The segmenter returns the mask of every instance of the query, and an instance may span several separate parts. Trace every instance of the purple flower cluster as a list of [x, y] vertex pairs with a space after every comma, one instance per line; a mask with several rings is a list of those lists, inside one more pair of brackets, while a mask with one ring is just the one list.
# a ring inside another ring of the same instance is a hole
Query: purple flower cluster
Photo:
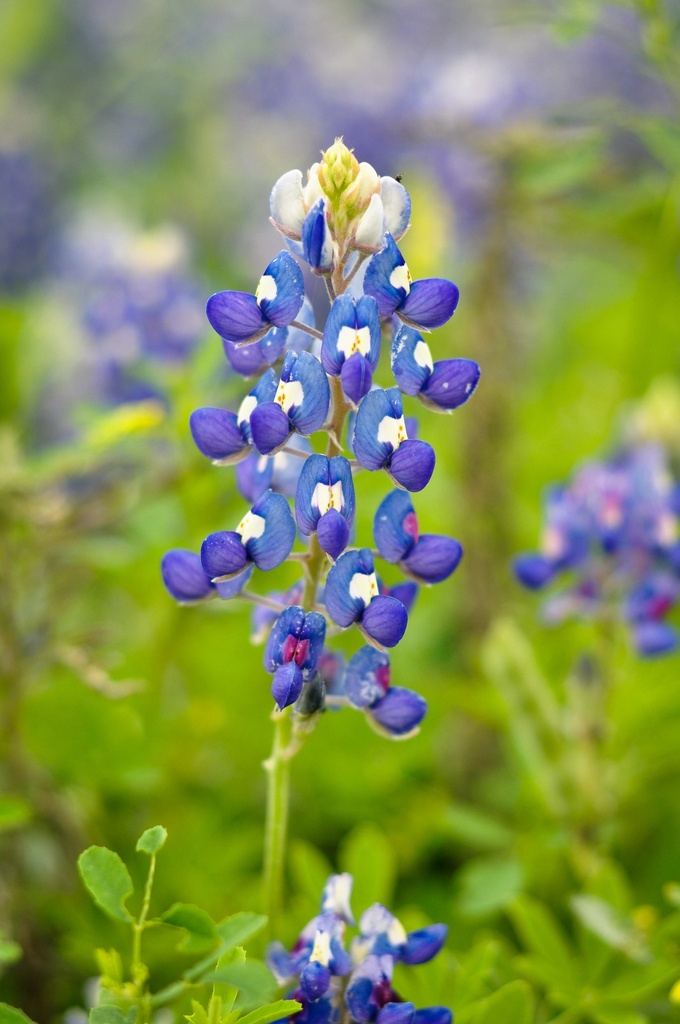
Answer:
[[664, 451], [654, 444], [623, 450], [607, 462], [586, 463], [567, 485], [552, 488], [546, 497], [545, 522], [540, 552], [519, 555], [513, 564], [516, 577], [527, 587], [540, 590], [558, 577], [567, 576], [568, 586], [549, 598], [544, 606], [544, 618], [553, 624], [575, 614], [589, 618], [619, 617], [629, 624], [636, 650], [643, 656], [664, 654], [678, 647], [679, 634], [665, 619], [680, 597], [680, 542], [678, 532], [680, 490], [669, 474]]
[[[271, 192], [271, 219], [289, 244], [270, 261], [253, 292], [222, 291], [207, 300], [207, 318], [221, 338], [231, 367], [246, 377], [259, 375], [238, 409], [200, 408], [191, 415], [190, 427], [197, 448], [217, 465], [235, 464], [238, 489], [250, 505], [236, 528], [210, 533], [199, 553], [178, 549], [165, 554], [162, 574], [170, 595], [183, 602], [234, 596], [243, 589], [254, 567], [267, 572], [289, 559], [299, 536], [307, 549], [292, 556], [303, 566], [305, 584], [286, 595], [248, 595], [265, 607], [257, 611], [257, 634], [269, 628], [264, 667], [273, 675], [272, 693], [280, 710], [293, 704], [299, 716], [323, 709], [327, 697], [363, 710], [377, 729], [396, 738], [412, 734], [426, 713], [425, 701], [411, 690], [390, 686], [388, 650], [402, 639], [417, 586], [442, 582], [457, 568], [463, 549], [453, 538], [420, 533], [411, 494], [425, 489], [435, 468], [435, 452], [428, 443], [415, 437], [416, 424], [404, 416], [402, 395], [418, 397], [427, 407], [446, 414], [466, 402], [476, 387], [480, 372], [475, 361], [457, 358], [434, 362], [422, 334], [447, 322], [458, 303], [458, 288], [446, 279], [413, 280], [396, 242], [408, 227], [411, 205], [407, 191], [393, 178], [380, 177], [338, 140], [309, 171], [306, 186], [299, 171], [285, 173]], [[374, 548], [355, 546], [355, 477], [362, 471], [384, 472], [396, 487], [379, 506], [374, 522]], [[344, 668], [323, 648], [327, 634], [355, 625], [367, 643]], [[326, 283], [331, 305], [323, 329], [316, 328], [299, 259]], [[383, 388], [374, 384], [384, 329], [391, 332], [391, 364], [397, 386]], [[388, 591], [376, 572], [375, 558], [398, 567], [409, 580]], [[309, 437], [323, 430], [326, 436], [325, 455], [313, 450]]]
[[416, 1009], [413, 1003], [403, 1001], [392, 987], [393, 972], [396, 963], [416, 965], [428, 962], [441, 950], [447, 935], [446, 925], [437, 924], [407, 933], [401, 923], [382, 904], [376, 903], [361, 916], [358, 929], [347, 950], [345, 940], [346, 928], [355, 924], [349, 901], [353, 879], [348, 873], [329, 877], [323, 891], [320, 912], [302, 931], [290, 953], [279, 943], [272, 943], [267, 952], [267, 961], [280, 984], [291, 987], [290, 997], [302, 1003], [302, 1009], [287, 1019], [298, 1024], [333, 1024], [342, 1020], [366, 1024], [451, 1024], [452, 1014], [448, 1008], [440, 1006]]

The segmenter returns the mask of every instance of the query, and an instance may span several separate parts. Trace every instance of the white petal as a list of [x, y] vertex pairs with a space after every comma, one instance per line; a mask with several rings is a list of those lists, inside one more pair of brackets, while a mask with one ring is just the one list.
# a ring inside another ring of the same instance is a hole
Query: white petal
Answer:
[[303, 201], [302, 174], [300, 170], [291, 170], [280, 177], [273, 187], [270, 198], [270, 213], [272, 220], [279, 230], [293, 238], [300, 239], [302, 226], [306, 214]]

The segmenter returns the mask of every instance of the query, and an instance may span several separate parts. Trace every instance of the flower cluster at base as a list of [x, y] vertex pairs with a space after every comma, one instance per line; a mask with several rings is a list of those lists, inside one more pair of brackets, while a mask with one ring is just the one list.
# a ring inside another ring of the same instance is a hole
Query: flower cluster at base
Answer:
[[413, 1003], [402, 1000], [391, 986], [395, 964], [419, 965], [433, 959], [442, 948], [447, 934], [446, 925], [437, 924], [407, 933], [399, 921], [383, 905], [376, 903], [361, 916], [358, 929], [347, 950], [345, 944], [346, 928], [355, 924], [349, 902], [353, 879], [348, 873], [329, 877], [322, 895], [320, 913], [304, 929], [290, 954], [280, 943], [272, 943], [267, 952], [267, 962], [280, 984], [291, 988], [289, 997], [299, 1001], [303, 1008], [286, 1020], [300, 1024], [334, 1024], [342, 1020], [365, 1024], [451, 1024], [452, 1014], [448, 1008], [439, 1006], [416, 1009]]
[[677, 649], [680, 639], [677, 630], [664, 620], [680, 598], [680, 542], [677, 523], [680, 512], [680, 489], [668, 472], [665, 451], [654, 444], [624, 449], [608, 461], [584, 464], [568, 485], [552, 488], [547, 495], [541, 551], [518, 556], [513, 563], [516, 577], [530, 589], [541, 589], [558, 577], [568, 575], [569, 587], [547, 599], [542, 612], [546, 621], [554, 624], [574, 615], [589, 618], [620, 618], [629, 625], [636, 650], [642, 656], [661, 655]]
[[[426, 702], [414, 691], [391, 685], [388, 651], [403, 638], [417, 586], [442, 582], [454, 572], [463, 554], [459, 542], [449, 537], [421, 533], [411, 495], [425, 489], [435, 468], [433, 446], [415, 436], [417, 423], [404, 415], [402, 395], [419, 399], [428, 408], [448, 414], [468, 400], [479, 380], [478, 364], [462, 358], [434, 361], [421, 333], [446, 324], [458, 304], [458, 289], [452, 282], [438, 278], [413, 282], [397, 243], [408, 227], [411, 203], [402, 184], [359, 162], [339, 139], [303, 181], [300, 171], [289, 171], [273, 186], [270, 217], [289, 245], [270, 261], [253, 292], [222, 291], [207, 300], [207, 317], [221, 339], [231, 367], [246, 377], [260, 374], [237, 410], [204, 407], [191, 413], [190, 429], [198, 450], [218, 466], [236, 465], [237, 488], [249, 504], [237, 526], [209, 533], [198, 552], [175, 548], [162, 559], [163, 580], [170, 594], [184, 604], [242, 595], [259, 605], [255, 612], [258, 638], [267, 639], [264, 666], [273, 677], [272, 693], [279, 709], [293, 706], [297, 717], [307, 719], [327, 706], [349, 705], [364, 711], [372, 727], [393, 739], [413, 735], [426, 712]], [[395, 487], [380, 504], [374, 520], [374, 547], [357, 545], [354, 539], [356, 502], [355, 479], [361, 471], [382, 472]], [[285, 594], [265, 595], [244, 590], [255, 570], [269, 572], [288, 560], [302, 565], [304, 583]], [[325, 283], [331, 305], [323, 328], [317, 329], [298, 260], [304, 260]], [[366, 643], [344, 667], [324, 645], [327, 635], [355, 625]], [[382, 388], [373, 381], [379, 365], [383, 330], [391, 333], [391, 360], [396, 386]], [[409, 578], [388, 589], [376, 570], [376, 557]], [[309, 437], [325, 432], [325, 454], [314, 451]], [[292, 552], [299, 536], [306, 550]]]

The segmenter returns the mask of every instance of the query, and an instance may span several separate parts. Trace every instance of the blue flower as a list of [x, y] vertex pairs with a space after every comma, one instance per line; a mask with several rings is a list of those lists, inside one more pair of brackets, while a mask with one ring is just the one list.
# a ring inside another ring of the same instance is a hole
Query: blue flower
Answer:
[[299, 529], [305, 536], [316, 532], [322, 549], [335, 561], [346, 546], [354, 519], [355, 505], [355, 496], [350, 463], [342, 455], [330, 458], [314, 453], [306, 461], [299, 477], [295, 505], [295, 514]]
[[[307, 349], [312, 341], [310, 334], [296, 327], [290, 326], [283, 328], [272, 328], [258, 341], [245, 345], [239, 344], [223, 339], [223, 348], [229, 362], [233, 369], [244, 376], [249, 377], [265, 368], [273, 365], [286, 350], [299, 351]], [[313, 328], [315, 320], [314, 312], [306, 297], [295, 320]]]
[[327, 416], [330, 404], [330, 390], [327, 377], [319, 360], [309, 352], [288, 352], [285, 357], [278, 386], [272, 401], [258, 405], [250, 415], [250, 424], [254, 445], [261, 454], [270, 455], [282, 449], [294, 431], [304, 435], [308, 435], [321, 428]]
[[260, 404], [272, 401], [277, 391], [277, 377], [273, 370], [268, 370], [242, 402], [238, 413], [211, 407], [207, 407], [196, 410], [191, 414], [189, 422], [191, 431], [195, 443], [201, 453], [222, 465], [230, 465], [245, 459], [251, 450], [252, 436], [250, 424], [250, 417], [255, 408]]
[[416, 582], [428, 584], [438, 583], [449, 577], [457, 567], [462, 557], [463, 551], [459, 542], [452, 538], [435, 535], [420, 535], [415, 509], [407, 492], [398, 490], [391, 492], [378, 507], [374, 521], [374, 536], [378, 550], [385, 560], [399, 565], [403, 572], [412, 577]]
[[244, 517], [235, 531], [222, 531], [210, 534], [203, 543], [201, 550], [201, 560], [204, 570], [213, 581], [234, 576], [241, 573], [251, 561], [262, 571], [268, 571], [280, 565], [290, 555], [295, 539], [295, 524], [289, 505], [285, 498], [268, 490], [252, 507]]
[[171, 549], [162, 557], [161, 568], [163, 581], [169, 594], [182, 604], [192, 604], [201, 602], [216, 595], [223, 599], [235, 596], [243, 589], [252, 574], [252, 566], [233, 580], [216, 584], [204, 571], [200, 557], [197, 553], [184, 549]]
[[272, 327], [286, 328], [296, 318], [304, 301], [304, 282], [301, 270], [293, 257], [283, 249], [269, 264], [261, 277], [254, 295], [238, 291], [225, 291], [216, 293], [209, 298], [206, 311], [210, 324], [222, 338], [237, 344], [248, 344], [259, 340], [265, 336]]
[[424, 488], [430, 480], [435, 464], [435, 455], [431, 446], [423, 441], [407, 438], [401, 395], [397, 386], [386, 390], [377, 388], [367, 394], [362, 400], [357, 411], [352, 442], [354, 454], [363, 467], [372, 471], [384, 469], [397, 485], [411, 491], [418, 491]]
[[315, 272], [321, 274], [328, 273], [332, 270], [334, 252], [332, 239], [327, 220], [327, 200], [319, 199], [308, 213], [303, 223], [301, 235], [302, 249], [302, 256]]
[[378, 364], [380, 352], [381, 328], [377, 303], [370, 296], [363, 296], [357, 300], [345, 293], [334, 300], [325, 325], [321, 350], [321, 360], [324, 368], [328, 374], [341, 378], [343, 389], [355, 406], [371, 388], [373, 374]]
[[265, 669], [274, 675], [272, 694], [281, 710], [298, 700], [305, 680], [315, 672], [325, 639], [326, 624], [323, 615], [316, 612], [306, 612], [301, 606], [291, 606], [281, 613], [272, 630], [265, 649], [264, 660]]
[[408, 620], [406, 609], [396, 598], [380, 595], [371, 550], [365, 549], [350, 551], [340, 556], [329, 572], [325, 588], [325, 602], [328, 613], [339, 626], [348, 627], [355, 622], [370, 641], [385, 647], [393, 647], [402, 639]]
[[391, 367], [400, 390], [411, 396], [416, 396], [431, 410], [441, 412], [450, 412], [466, 402], [475, 390], [480, 377], [480, 366], [472, 360], [460, 358], [433, 362], [429, 347], [418, 331], [403, 325], [394, 335], [391, 350]]
[[403, 739], [414, 736], [427, 710], [427, 703], [419, 694], [404, 688], [390, 686], [390, 663], [387, 654], [366, 645], [355, 653], [346, 666], [343, 682], [344, 693], [351, 706], [365, 711], [370, 724], [377, 731], [391, 739]]
[[381, 317], [390, 317], [395, 314], [406, 324], [417, 329], [428, 331], [441, 326], [451, 318], [458, 304], [459, 291], [456, 285], [445, 279], [427, 279], [413, 282], [407, 265], [392, 236], [386, 233], [384, 248], [372, 257], [367, 267], [363, 285], [365, 294], [372, 296], [377, 301]]

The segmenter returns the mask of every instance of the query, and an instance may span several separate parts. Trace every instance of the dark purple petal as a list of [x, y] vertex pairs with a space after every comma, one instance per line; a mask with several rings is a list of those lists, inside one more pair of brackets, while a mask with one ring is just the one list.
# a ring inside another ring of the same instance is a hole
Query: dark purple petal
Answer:
[[512, 564], [513, 571], [519, 582], [531, 589], [539, 589], [551, 580], [555, 572], [553, 564], [541, 554], [524, 554], [516, 557]]
[[183, 603], [189, 603], [203, 600], [214, 592], [214, 586], [202, 566], [201, 559], [197, 553], [184, 549], [172, 549], [163, 556], [161, 564], [161, 571], [164, 584], [170, 595], [176, 600]]
[[457, 306], [459, 298], [459, 289], [450, 281], [442, 279], [424, 279], [413, 283], [408, 294], [397, 309], [397, 314], [405, 323], [422, 330], [431, 330], [441, 326], [451, 318]]
[[410, 614], [413, 605], [418, 594], [419, 587], [415, 582], [407, 581], [399, 583], [385, 591], [381, 591], [400, 600]]
[[302, 690], [303, 678], [300, 668], [293, 662], [289, 662], [277, 669], [272, 682], [271, 693], [280, 710], [294, 703], [298, 698]]
[[435, 465], [435, 454], [433, 448], [426, 442], [414, 439], [404, 441], [394, 453], [389, 461], [388, 472], [391, 478], [400, 486], [411, 492], [417, 492], [423, 489], [430, 481]]
[[312, 207], [307, 215], [303, 224], [301, 238], [303, 250], [303, 259], [315, 270], [325, 273], [332, 269], [333, 257], [333, 245], [326, 218], [325, 199], [319, 199], [317, 203]]
[[364, 646], [354, 654], [346, 666], [344, 678], [344, 691], [349, 701], [354, 707], [362, 709], [373, 704], [386, 695], [390, 685], [390, 664], [388, 655], [370, 646]]
[[362, 631], [383, 646], [390, 648], [399, 643], [405, 632], [408, 621], [408, 615], [403, 605], [395, 598], [378, 594], [371, 602], [364, 612], [360, 622]]
[[372, 384], [372, 370], [364, 356], [357, 352], [343, 363], [340, 376], [343, 390], [349, 399], [357, 406], [360, 401], [369, 391]]
[[346, 547], [350, 532], [348, 523], [338, 510], [331, 508], [320, 518], [317, 527], [317, 536], [321, 547], [335, 562]]
[[250, 415], [250, 427], [252, 435], [253, 443], [259, 452], [264, 455], [272, 454], [284, 446], [292, 432], [292, 426], [287, 415], [276, 402], [267, 402], [257, 406]]
[[633, 627], [633, 639], [637, 652], [644, 657], [660, 656], [671, 652], [677, 649], [680, 638], [677, 631], [667, 623], [655, 620], [637, 621]]
[[322, 997], [326, 992], [330, 984], [331, 976], [329, 968], [318, 961], [310, 961], [303, 968], [300, 974], [300, 986], [303, 992], [308, 999], [313, 1002]]
[[[273, 673], [277, 668], [291, 660], [305, 621], [305, 610], [300, 606], [290, 606], [279, 615], [272, 629], [266, 644], [263, 661], [266, 671]], [[294, 642], [292, 646], [288, 643], [291, 636]]]
[[229, 462], [240, 460], [247, 454], [249, 448], [239, 424], [235, 413], [218, 408], [206, 407], [195, 410], [190, 416], [189, 423], [194, 442], [201, 453], [214, 460]]
[[246, 550], [241, 541], [241, 537], [236, 531], [219, 531], [209, 535], [202, 544], [201, 551], [201, 563], [206, 574], [213, 580], [220, 577], [234, 575], [240, 572], [245, 568], [248, 558]]
[[435, 362], [432, 372], [421, 391], [420, 398], [427, 406], [436, 410], [450, 411], [464, 404], [472, 395], [479, 381], [481, 371], [479, 365], [472, 360], [459, 358]]
[[453, 1024], [453, 1015], [450, 1009], [442, 1006], [434, 1006], [423, 1008], [416, 1011], [413, 1024]]
[[402, 568], [414, 577], [419, 582], [430, 584], [438, 583], [446, 579], [452, 574], [459, 564], [463, 554], [463, 548], [457, 540], [445, 536], [431, 535], [423, 535], [417, 542], [412, 550], [402, 562]]
[[243, 343], [257, 336], [262, 336], [269, 330], [270, 324], [260, 308], [254, 295], [237, 291], [223, 291], [210, 296], [206, 306], [207, 317], [214, 330], [224, 339], [239, 343]]
[[249, 564], [244, 571], [232, 579], [225, 581], [216, 583], [215, 587], [219, 598], [223, 600], [227, 600], [239, 594], [247, 584], [252, 576], [254, 569], [253, 565]]
[[370, 708], [369, 714], [381, 727], [394, 736], [403, 736], [412, 732], [421, 722], [427, 712], [427, 703], [421, 695], [408, 689], [400, 687], [391, 687], [387, 694]]
[[272, 366], [280, 356], [286, 346], [288, 333], [286, 328], [272, 328], [258, 341], [248, 345], [238, 345], [223, 339], [223, 347], [228, 360], [233, 369], [245, 377], [250, 377], [265, 367]]
[[448, 929], [445, 924], [436, 924], [408, 933], [406, 945], [400, 956], [401, 961], [410, 965], [417, 965], [430, 961], [441, 949], [447, 937]]

